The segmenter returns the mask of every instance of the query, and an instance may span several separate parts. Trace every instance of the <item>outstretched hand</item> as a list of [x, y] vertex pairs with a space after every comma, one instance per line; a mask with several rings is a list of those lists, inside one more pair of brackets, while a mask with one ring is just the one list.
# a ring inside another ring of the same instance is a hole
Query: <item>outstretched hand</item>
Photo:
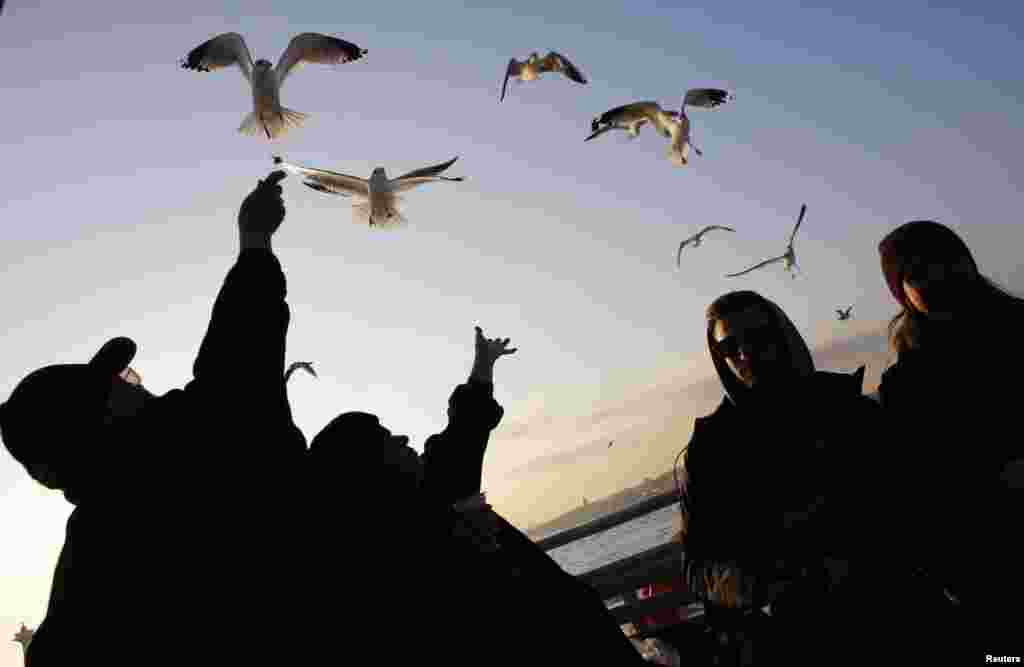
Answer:
[[253, 247], [270, 248], [270, 239], [283, 222], [286, 212], [282, 196], [283, 190], [279, 184], [286, 176], [285, 171], [275, 171], [262, 180], [258, 181], [257, 186], [244, 200], [239, 211], [238, 222], [242, 248]]
[[470, 378], [493, 383], [493, 366], [497, 359], [516, 352], [518, 348], [508, 348], [509, 338], [497, 338], [489, 339], [484, 337], [481, 327], [475, 326], [475, 358]]

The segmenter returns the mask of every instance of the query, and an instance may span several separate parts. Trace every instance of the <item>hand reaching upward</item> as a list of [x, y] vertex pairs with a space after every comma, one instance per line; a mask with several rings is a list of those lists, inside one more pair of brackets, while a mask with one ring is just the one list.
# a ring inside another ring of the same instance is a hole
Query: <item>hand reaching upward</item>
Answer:
[[497, 338], [489, 339], [484, 337], [481, 327], [475, 326], [475, 357], [470, 379], [493, 383], [493, 367], [497, 359], [503, 356], [515, 353], [517, 348], [508, 348], [509, 338]]
[[262, 180], [258, 181], [256, 188], [246, 197], [241, 206], [238, 218], [241, 248], [256, 247], [270, 248], [270, 239], [284, 221], [285, 209], [280, 182], [287, 175], [282, 171], [275, 171]]

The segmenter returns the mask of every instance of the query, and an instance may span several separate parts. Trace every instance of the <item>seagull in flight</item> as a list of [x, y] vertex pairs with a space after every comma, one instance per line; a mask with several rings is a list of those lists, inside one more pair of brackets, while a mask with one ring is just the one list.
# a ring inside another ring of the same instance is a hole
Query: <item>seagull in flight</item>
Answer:
[[[33, 638], [35, 631], [26, 627], [23, 622], [19, 631], [15, 633], [12, 641], [16, 642], [22, 645], [23, 651], [27, 652], [27, 649]], [[2, 2], [0, 2], [0, 6], [2, 6]]]
[[841, 309], [836, 309], [835, 313], [837, 313], [839, 321], [849, 320], [851, 316], [852, 306], [851, 304], [845, 311]]
[[499, 102], [503, 101], [505, 96], [509, 79], [514, 77], [518, 83], [537, 79], [542, 73], [549, 72], [561, 73], [571, 80], [581, 84], [588, 84], [587, 79], [579, 69], [566, 57], [554, 51], [550, 51], [547, 56], [540, 58], [537, 52], [532, 52], [524, 62], [511, 58], [507, 66]]
[[291, 363], [285, 372], [284, 377], [284, 382], [287, 383], [290, 377], [296, 370], [301, 369], [307, 372], [315, 378], [318, 377], [313, 367], [312, 362], [306, 361], [297, 361], [292, 363]]
[[408, 223], [398, 210], [399, 194], [423, 184], [442, 181], [461, 182], [464, 177], [446, 177], [439, 174], [454, 164], [458, 155], [447, 162], [414, 170], [393, 179], [388, 178], [383, 167], [376, 167], [368, 180], [335, 172], [298, 166], [287, 162], [276, 156], [272, 159], [275, 164], [303, 178], [303, 185], [324, 193], [355, 198], [353, 209], [353, 221], [359, 224], [368, 222], [370, 227], [397, 227]]
[[735, 229], [729, 227], [717, 225], [708, 225], [696, 234], [680, 242], [679, 248], [677, 254], [677, 267], [681, 265], [681, 255], [683, 250], [688, 244], [695, 248], [700, 246], [704, 235], [708, 232], [714, 230], [722, 230], [731, 232], [735, 232]]
[[264, 134], [269, 141], [279, 137], [288, 130], [299, 126], [308, 118], [308, 114], [282, 107], [280, 99], [280, 89], [291, 72], [301, 63], [342, 64], [357, 60], [366, 55], [367, 51], [350, 42], [331, 36], [318, 33], [303, 33], [294, 37], [274, 68], [268, 60], [253, 60], [242, 36], [237, 33], [223, 33], [192, 49], [181, 63], [183, 68], [206, 72], [237, 65], [252, 89], [254, 110], [244, 118], [238, 132], [249, 135]]
[[777, 257], [768, 259], [740, 272], [732, 274], [727, 274], [726, 277], [737, 277], [773, 263], [781, 261], [784, 262], [784, 268], [795, 278], [794, 268], [796, 268], [796, 258], [793, 243], [796, 234], [803, 220], [806, 210], [806, 204], [802, 204], [797, 221], [791, 235], [785, 253]]
[[685, 166], [688, 162], [688, 155], [691, 147], [699, 157], [704, 153], [691, 142], [690, 121], [685, 111], [687, 106], [711, 109], [715, 109], [734, 99], [734, 95], [725, 89], [699, 88], [686, 91], [678, 111], [663, 109], [657, 102], [651, 101], [638, 102], [614, 108], [593, 119], [591, 125], [591, 134], [583, 141], [589, 141], [609, 131], [617, 129], [625, 130], [631, 138], [638, 137], [640, 128], [646, 123], [651, 123], [659, 133], [670, 140], [668, 157], [676, 166]]

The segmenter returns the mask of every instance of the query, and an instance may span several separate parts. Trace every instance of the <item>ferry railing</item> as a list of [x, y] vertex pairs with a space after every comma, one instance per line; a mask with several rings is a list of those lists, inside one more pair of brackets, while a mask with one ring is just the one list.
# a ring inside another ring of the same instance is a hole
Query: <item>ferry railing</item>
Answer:
[[[610, 612], [620, 624], [631, 624], [639, 631], [629, 636], [640, 638], [654, 634], [659, 630], [644, 626], [642, 619], [659, 611], [678, 608], [695, 603], [697, 598], [688, 591], [675, 591], [640, 600], [636, 594], [637, 589], [658, 582], [681, 580], [682, 550], [679, 542], [673, 541], [580, 574], [576, 578], [593, 588], [609, 607]], [[637, 518], [672, 505], [678, 501], [676, 492], [669, 492], [642, 500], [622, 510], [536, 541], [543, 550], [549, 551], [598, 534]]]

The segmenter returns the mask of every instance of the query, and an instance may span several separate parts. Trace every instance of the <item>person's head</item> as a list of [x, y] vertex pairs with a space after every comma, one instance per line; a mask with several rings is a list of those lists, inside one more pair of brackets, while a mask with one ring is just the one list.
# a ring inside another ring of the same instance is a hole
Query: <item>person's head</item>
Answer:
[[810, 354], [795, 328], [776, 305], [753, 291], [737, 291], [725, 294], [714, 301], [707, 309], [707, 342], [715, 365], [729, 390], [729, 380], [749, 389], [761, 386], [767, 386], [814, 372]]
[[345, 412], [329, 422], [313, 439], [308, 453], [314, 466], [329, 476], [336, 476], [341, 466], [351, 466], [353, 472], [364, 477], [368, 484], [383, 484], [383, 493], [412, 491], [419, 487], [423, 474], [422, 465], [417, 452], [408, 446], [409, 438], [403, 435], [395, 435], [381, 424], [377, 416], [363, 412]]
[[63, 490], [70, 500], [74, 495], [76, 463], [89, 455], [88, 446], [100, 446], [106, 435], [105, 426], [133, 416], [153, 397], [136, 378], [125, 372], [136, 352], [136, 344], [128, 338], [118, 337], [106, 342], [88, 363], [50, 365], [32, 372], [17, 385], [6, 402], [0, 405], [0, 434], [7, 449], [35, 480], [49, 488]]
[[902, 310], [890, 322], [890, 336], [896, 351], [902, 351], [920, 346], [924, 329], [928, 323], [952, 321], [991, 305], [994, 299], [1011, 301], [1015, 299], [981, 274], [972, 254], [962, 239], [951, 229], [937, 222], [920, 220], [903, 224], [885, 236], [879, 244], [882, 271], [888, 288]]

